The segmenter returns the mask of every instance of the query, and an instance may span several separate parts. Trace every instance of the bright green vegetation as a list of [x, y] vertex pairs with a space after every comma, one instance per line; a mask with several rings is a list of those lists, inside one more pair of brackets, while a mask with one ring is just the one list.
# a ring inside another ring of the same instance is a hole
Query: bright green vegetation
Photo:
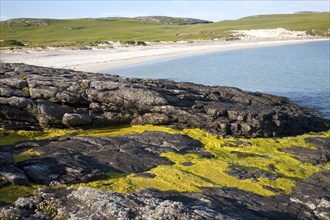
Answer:
[[0, 189], [0, 201], [3, 202], [10, 204], [14, 202], [20, 197], [29, 196], [33, 195], [35, 190], [40, 187], [43, 187], [41, 186], [36, 185], [32, 186], [24, 186], [10, 185], [12, 186], [8, 186], [1, 188]]
[[28, 87], [24, 87], [22, 90], [24, 94], [25, 93], [26, 95], [30, 95], [30, 91]]
[[[171, 165], [161, 165], [144, 173], [154, 174], [154, 178], [146, 177], [132, 173], [128, 175], [116, 173], [109, 173], [107, 179], [86, 183], [77, 184], [73, 187], [87, 186], [124, 193], [128, 193], [147, 188], [154, 188], [165, 191], [194, 192], [202, 192], [202, 187], [234, 187], [243, 190], [266, 196], [270, 196], [282, 193], [289, 194], [294, 186], [297, 180], [308, 178], [314, 173], [329, 169], [329, 163], [322, 164], [319, 166], [314, 166], [309, 163], [303, 163], [293, 157], [294, 156], [280, 151], [281, 148], [288, 148], [294, 146], [316, 150], [317, 149], [303, 140], [308, 137], [326, 137], [330, 138], [330, 130], [319, 134], [307, 134], [294, 137], [276, 138], [255, 138], [251, 139], [239, 138], [224, 138], [220, 136], [215, 136], [199, 129], [191, 129], [177, 130], [166, 127], [147, 125], [142, 126], [133, 126], [86, 130], [46, 130], [38, 132], [34, 131], [8, 131], [0, 130], [1, 144], [10, 144], [24, 140], [38, 140], [58, 136], [67, 135], [90, 136], [117, 136], [129, 134], [137, 134], [149, 131], [156, 131], [165, 132], [171, 134], [182, 134], [187, 135], [201, 142], [206, 151], [213, 154], [215, 158], [203, 158], [197, 154], [182, 154], [171, 152], [160, 154], [176, 164]], [[226, 172], [231, 166], [253, 170], [258, 170], [275, 174], [280, 177], [275, 180], [264, 178], [250, 179], [240, 180], [230, 175]], [[36, 186], [28, 187], [10, 186], [0, 189], [0, 201], [12, 201], [19, 196], [30, 194]], [[36, 151], [32, 151], [28, 153], [24, 152], [28, 156], [20, 155], [19, 160], [26, 159], [32, 156], [37, 156]], [[16, 190], [21, 187], [23, 190]]]
[[4, 40], [0, 45], [1, 47], [15, 46], [17, 42], [21, 42], [30, 46], [75, 46], [97, 45], [105, 41], [157, 41], [161, 40], [170, 41], [195, 40], [203, 39], [207, 40], [229, 36], [231, 30], [254, 29], [285, 28], [291, 30], [305, 31], [311, 34], [329, 36], [329, 14], [301, 14], [267, 15], [253, 16], [235, 20], [231, 20], [208, 24], [182, 25], [164, 24], [131, 18], [107, 18], [93, 19], [89, 18], [81, 19], [67, 19], [63, 20], [47, 19], [18, 19], [0, 23], [1, 27], [0, 40]]
[[35, 151], [31, 149], [29, 150], [28, 150], [18, 154], [14, 154], [13, 157], [14, 158], [16, 163], [26, 160], [36, 157], [40, 155], [40, 152]]
[[6, 130], [0, 128], [0, 146], [2, 145], [6, 145], [15, 143], [21, 141], [36, 140], [40, 140], [58, 136], [71, 135], [75, 135], [82, 132], [81, 130], [77, 130], [53, 129], [48, 129], [41, 131], [28, 131], [22, 130], [18, 131]]
[[[292, 155], [280, 151], [277, 149], [296, 146], [313, 149], [316, 149], [303, 140], [307, 137], [320, 136], [307, 134], [295, 137], [290, 137], [278, 139], [266, 138], [245, 139], [243, 138], [224, 138], [211, 135], [199, 129], [185, 129], [181, 131], [169, 130], [170, 133], [174, 133], [185, 134], [200, 141], [204, 146], [206, 151], [215, 155], [215, 158], [202, 158], [196, 154], [180, 154], [171, 152], [160, 154], [176, 163], [173, 165], [162, 165], [150, 170], [147, 173], [155, 174], [155, 178], [142, 177], [141, 175], [131, 174], [127, 176], [113, 178], [114, 173], [110, 175], [109, 179], [76, 185], [79, 186], [87, 186], [99, 188], [106, 190], [111, 190], [123, 193], [128, 193], [147, 188], [154, 188], [166, 191], [193, 192], [202, 192], [201, 187], [235, 187], [247, 191], [266, 196], [279, 194], [266, 188], [270, 187], [284, 193], [290, 193], [295, 184], [295, 180], [304, 179], [321, 170], [320, 168], [308, 163], [302, 163], [292, 157]], [[234, 166], [249, 169], [255, 169], [273, 173], [279, 175], [280, 179], [272, 180], [265, 178], [260, 178], [256, 181], [251, 179], [240, 180], [226, 173], [229, 166]], [[238, 141], [252, 144], [250, 146], [227, 146], [233, 143]], [[108, 136], [113, 134], [107, 132], [101, 133], [98, 130], [94, 135]], [[326, 132], [321, 135], [330, 138], [330, 132]], [[157, 130], [163, 131], [161, 127], [153, 127]], [[150, 131], [150, 126], [145, 129]], [[192, 164], [185, 167], [186, 163]], [[144, 128], [141, 125], [138, 129]]]
[[0, 47], [20, 47], [25, 46], [23, 43], [15, 40], [2, 40], [4, 41], [0, 41]]

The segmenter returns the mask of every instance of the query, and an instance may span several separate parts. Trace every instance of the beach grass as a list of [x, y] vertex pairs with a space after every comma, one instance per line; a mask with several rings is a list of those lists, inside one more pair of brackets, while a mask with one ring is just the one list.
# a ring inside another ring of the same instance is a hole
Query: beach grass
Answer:
[[[143, 21], [138, 19], [130, 18], [101, 18], [65, 19], [61, 20], [57, 19], [19, 19], [9, 22], [7, 21], [1, 22], [0, 35], [0, 47], [16, 46], [22, 43], [31, 46], [81, 46], [96, 45], [106, 41], [178, 41], [201, 40], [208, 40], [216, 38], [221, 38], [230, 36], [232, 30], [284, 28], [291, 30], [304, 31], [310, 34], [329, 36], [329, 13], [323, 13], [321, 14], [295, 14], [273, 15], [264, 15], [247, 17], [236, 20], [230, 20], [207, 24], [183, 25], [174, 25]], [[44, 21], [44, 25], [39, 24]]]

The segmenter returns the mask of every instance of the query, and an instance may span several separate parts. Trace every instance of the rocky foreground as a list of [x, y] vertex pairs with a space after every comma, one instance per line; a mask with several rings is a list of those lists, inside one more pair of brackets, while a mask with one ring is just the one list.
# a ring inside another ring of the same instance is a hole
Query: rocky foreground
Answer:
[[[8, 183], [0, 187], [8, 187], [8, 184], [27, 185], [38, 183], [47, 187], [37, 189], [34, 196], [20, 198], [12, 205], [0, 211], [0, 218], [7, 219], [139, 219], [249, 219], [330, 219], [329, 171], [317, 172], [308, 178], [298, 180], [292, 192], [288, 194], [284, 193], [278, 188], [263, 186], [277, 195], [271, 196], [263, 196], [233, 187], [201, 187], [202, 192], [165, 192], [155, 189], [146, 189], [133, 193], [123, 194], [101, 189], [86, 187], [73, 188], [67, 187], [70, 183], [85, 182], [104, 178], [105, 172], [114, 171], [125, 173], [134, 173], [148, 179], [158, 178], [155, 174], [142, 172], [162, 164], [167, 165], [174, 163], [164, 158], [158, 156], [160, 152], [194, 153], [198, 154], [203, 158], [217, 159], [214, 155], [206, 153], [199, 142], [185, 136], [152, 132], [139, 135], [130, 135], [110, 138], [98, 137], [58, 137], [41, 141], [21, 142], [14, 145], [1, 147], [0, 170], [0, 177], [7, 179]], [[285, 149], [303, 163], [308, 162], [316, 166], [330, 162], [330, 138], [307, 138], [307, 142], [319, 149], [315, 150], [301, 148], [300, 154], [296, 154], [298, 147]], [[285, 177], [275, 168], [271, 169], [277, 172], [272, 172], [261, 169], [238, 167], [233, 167], [225, 171], [243, 184], [245, 180], [259, 183], [264, 178], [274, 181]], [[11, 159], [14, 152], [21, 151], [28, 148], [37, 148], [38, 144], [42, 154], [38, 157], [16, 163]], [[184, 162], [183, 166], [195, 166], [190, 162]], [[49, 186], [55, 186], [61, 188], [49, 188]], [[246, 158], [254, 155], [245, 155]]]
[[[0, 146], [0, 206], [7, 206], [0, 210], [0, 219], [330, 219], [329, 175], [330, 145], [329, 135], [315, 133], [305, 137], [281, 139], [276, 136], [295, 135], [313, 131], [317, 132], [329, 129], [329, 120], [321, 118], [313, 111], [298, 106], [281, 97], [257, 93], [247, 93], [235, 88], [206, 86], [161, 80], [128, 79], [110, 75], [79, 72], [17, 64], [0, 63], [0, 125], [3, 129], [0, 137], [2, 141], [14, 140]], [[72, 135], [56, 136], [37, 138], [33, 139], [32, 133], [17, 133], [8, 130], [41, 130], [45, 128], [95, 128], [110, 126], [145, 124], [161, 125], [177, 129], [190, 128], [200, 128], [205, 131], [191, 129], [186, 131], [170, 130], [153, 131], [115, 136], [104, 136], [107, 130], [81, 131]], [[33, 191], [38, 188], [34, 193], [27, 193], [28, 197], [20, 197], [11, 205], [7, 202], [13, 189], [19, 191], [23, 188], [12, 188], [18, 186]], [[260, 139], [260, 143], [252, 139], [224, 139], [205, 135], [204, 131], [217, 135], [241, 137], [277, 137], [268, 139]], [[110, 179], [108, 173], [116, 173], [123, 176], [115, 180]], [[140, 180], [156, 187], [139, 188]], [[224, 178], [232, 183], [223, 182]], [[122, 194], [114, 191], [127, 192]], [[25, 139], [18, 139], [25, 135]]]
[[212, 87], [188, 83], [180, 83], [164, 80], [150, 80], [122, 78], [118, 76], [80, 72], [62, 69], [56, 69], [17, 64], [0, 63], [0, 126], [6, 129], [40, 129], [44, 127], [82, 127], [87, 128], [104, 126], [131, 125], [143, 124], [166, 125], [177, 128], [200, 128], [215, 134], [251, 137], [261, 137], [294, 135], [312, 131], [321, 131], [329, 128], [330, 122], [317, 116], [314, 112], [291, 103], [285, 98], [259, 93], [248, 93], [235, 88], [223, 87]]

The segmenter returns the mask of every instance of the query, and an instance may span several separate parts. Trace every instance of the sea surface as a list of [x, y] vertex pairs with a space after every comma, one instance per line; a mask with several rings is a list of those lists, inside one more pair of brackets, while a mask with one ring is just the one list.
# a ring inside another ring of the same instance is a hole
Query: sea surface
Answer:
[[127, 77], [163, 79], [168, 79], [183, 82], [190, 82], [208, 85], [214, 85], [236, 87], [246, 91], [256, 91], [288, 97], [292, 101], [300, 105], [315, 109], [324, 117], [330, 119], [330, 41], [316, 42], [281, 46], [254, 48], [212, 53], [201, 55], [190, 56], [160, 61], [143, 63], [122, 68], [112, 69], [103, 72], [114, 74]]

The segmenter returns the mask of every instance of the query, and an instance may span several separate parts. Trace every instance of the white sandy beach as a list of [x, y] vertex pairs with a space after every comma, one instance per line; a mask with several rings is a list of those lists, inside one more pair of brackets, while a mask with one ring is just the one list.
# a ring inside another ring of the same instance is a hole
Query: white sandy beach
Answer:
[[222, 51], [261, 47], [277, 46], [321, 41], [327, 41], [330, 39], [324, 38], [304, 37], [292, 36], [280, 36], [276, 33], [272, 35], [269, 34], [264, 37], [264, 32], [260, 31], [245, 36], [242, 40], [232, 41], [196, 41], [192, 43], [186, 42], [169, 42], [153, 44], [146, 46], [139, 46], [121, 47], [102, 49], [93, 48], [87, 50], [71, 49], [49, 48], [41, 50], [23, 49], [25, 50], [2, 50], [0, 58], [2, 62], [19, 63], [24, 63], [34, 65], [49, 67], [73, 69], [81, 71], [98, 72], [109, 69], [122, 67], [134, 64], [163, 59], [170, 59], [182, 56], [193, 55]]

